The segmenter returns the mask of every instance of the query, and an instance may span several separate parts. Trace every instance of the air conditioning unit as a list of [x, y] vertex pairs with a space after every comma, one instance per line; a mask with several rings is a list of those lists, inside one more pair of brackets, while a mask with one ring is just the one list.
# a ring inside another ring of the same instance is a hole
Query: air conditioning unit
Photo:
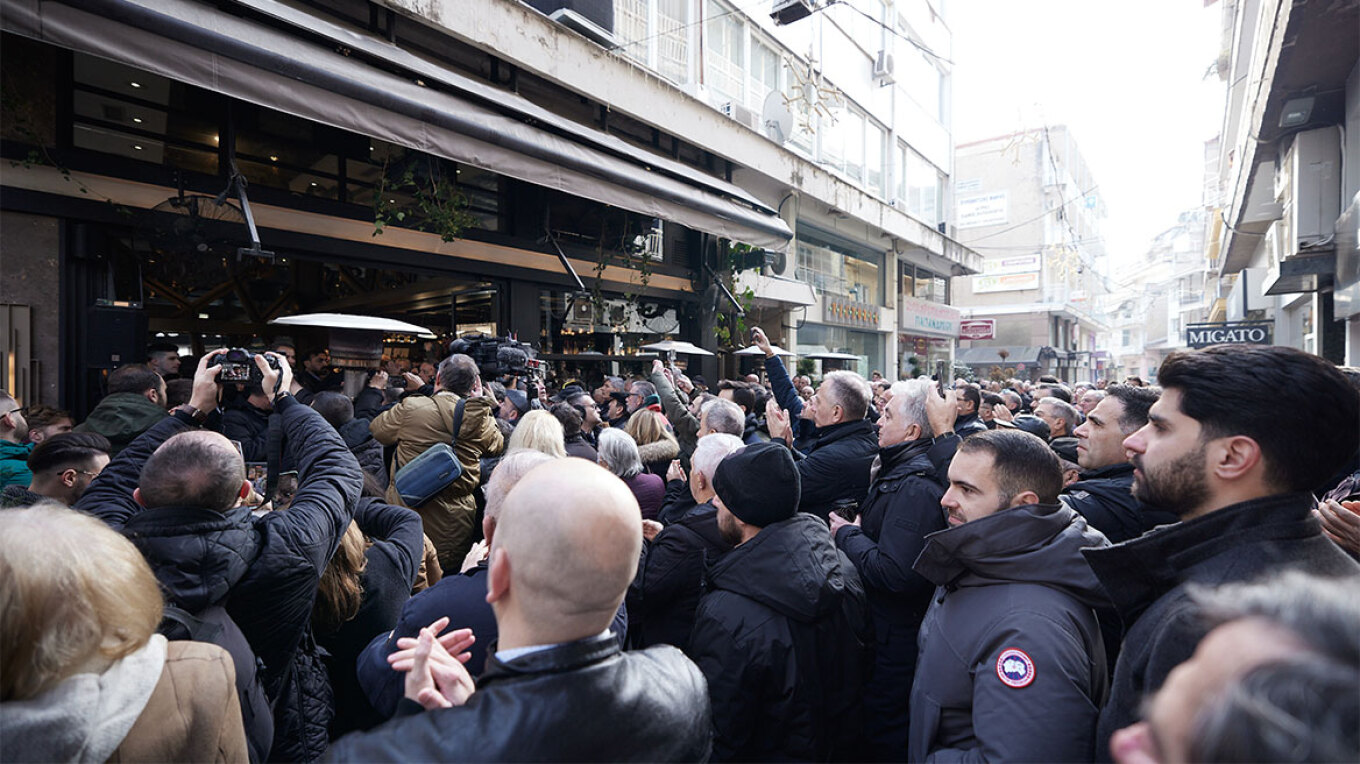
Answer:
[[748, 108], [740, 104], [729, 101], [721, 105], [720, 110], [723, 114], [753, 130], [758, 130], [760, 126], [760, 115]]
[[525, 0], [529, 5], [548, 16], [552, 20], [581, 34], [601, 45], [608, 47], [614, 45], [614, 7], [611, 0]]
[[777, 25], [787, 24], [809, 16], [816, 8], [815, 0], [774, 0], [770, 16]]
[[1277, 170], [1275, 188], [1277, 201], [1283, 206], [1280, 259], [1302, 254], [1306, 250], [1318, 250], [1334, 244], [1335, 222], [1340, 213], [1340, 185], [1341, 165], [1339, 135], [1337, 129], [1331, 127], [1297, 133], [1283, 153]]
[[880, 50], [877, 54], [876, 58], [874, 62], [872, 75], [874, 80], [881, 86], [891, 85], [895, 82], [894, 71], [894, 64], [892, 55], [887, 50]]

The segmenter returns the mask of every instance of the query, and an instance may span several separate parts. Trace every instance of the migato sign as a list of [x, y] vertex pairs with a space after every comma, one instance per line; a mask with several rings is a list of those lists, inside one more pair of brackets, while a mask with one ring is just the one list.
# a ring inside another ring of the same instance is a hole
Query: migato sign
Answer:
[[1187, 345], [1191, 348], [1201, 348], [1218, 344], [1237, 344], [1272, 345], [1273, 322], [1232, 322], [1215, 324], [1193, 324], [1186, 327]]

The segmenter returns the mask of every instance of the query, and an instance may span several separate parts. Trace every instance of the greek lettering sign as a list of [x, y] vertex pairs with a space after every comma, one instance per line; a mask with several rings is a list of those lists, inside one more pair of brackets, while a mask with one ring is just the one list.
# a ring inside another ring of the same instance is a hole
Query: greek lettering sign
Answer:
[[1273, 322], [1231, 322], [1215, 324], [1194, 324], [1187, 326], [1187, 345], [1191, 348], [1201, 348], [1217, 344], [1236, 344], [1273, 345]]
[[957, 208], [956, 221], [957, 228], [961, 229], [1004, 224], [1008, 222], [1008, 191], [987, 193], [958, 198], [956, 204]]
[[994, 338], [995, 330], [995, 319], [973, 319], [960, 322], [960, 339], [975, 340], [989, 340]]
[[933, 336], [954, 337], [958, 336], [961, 315], [959, 310], [948, 305], [933, 302], [911, 297], [903, 296], [900, 303], [899, 314], [899, 327], [914, 334], [921, 334]]

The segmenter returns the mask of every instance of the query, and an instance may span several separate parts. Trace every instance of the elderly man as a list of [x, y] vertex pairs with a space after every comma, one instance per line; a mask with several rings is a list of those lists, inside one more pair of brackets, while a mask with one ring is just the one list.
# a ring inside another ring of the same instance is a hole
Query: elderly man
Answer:
[[[803, 388], [811, 386], [811, 381], [805, 376], [800, 375], [790, 380], [789, 374], [763, 330], [758, 327], [752, 330], [752, 339], [765, 355], [764, 366], [774, 400], [780, 408], [788, 412], [791, 420], [792, 438], [791, 446], [798, 452], [807, 453], [814, 446], [816, 438], [816, 426], [810, 401], [813, 395], [803, 396]], [[767, 423], [769, 414], [769, 402], [767, 401]]]
[[746, 446], [722, 459], [713, 477], [718, 527], [734, 548], [708, 571], [708, 592], [700, 602], [688, 651], [705, 675], [713, 705], [714, 760], [858, 760], [862, 734], [861, 690], [869, 667], [869, 634], [863, 589], [853, 564], [836, 549], [820, 520], [799, 511], [800, 479], [787, 447], [772, 443]]
[[1075, 407], [1059, 398], [1051, 397], [1037, 398], [1033, 413], [1049, 426], [1049, 445], [1060, 457], [1070, 462], [1077, 462], [1077, 441], [1072, 432], [1079, 422], [1079, 415]]
[[[742, 409], [730, 401], [709, 396], [709, 400], [704, 402], [700, 410], [697, 433], [699, 443], [712, 434], [725, 434], [741, 438], [744, 432], [746, 417]], [[686, 481], [683, 465], [678, 461], [673, 463], [666, 476], [666, 494], [657, 519], [664, 525], [669, 525], [680, 520], [702, 502], [694, 497], [692, 484]]]
[[941, 500], [951, 528], [931, 535], [913, 569], [939, 587], [921, 627], [919, 665], [911, 695], [910, 741], [905, 757], [911, 761], [1089, 761], [1094, 752], [1095, 720], [1108, 683], [1103, 643], [1094, 608], [1107, 603], [1106, 596], [1082, 557], [1082, 550], [1109, 544], [1074, 512], [1056, 502], [1063, 480], [1057, 456], [1039, 438], [1017, 430], [998, 429], [963, 438], [948, 470], [950, 486]]
[[[810, 403], [818, 433], [814, 447], [805, 456], [793, 450], [802, 484], [800, 510], [826, 519], [837, 501], [848, 500], [857, 504], [863, 500], [868, 490], [870, 466], [878, 453], [878, 439], [872, 424], [866, 418], [872, 392], [864, 378], [851, 371], [828, 372]], [[772, 437], [787, 445], [790, 432], [788, 415], [772, 405], [767, 407], [767, 417]]]
[[1084, 392], [1079, 399], [1077, 408], [1083, 416], [1088, 416], [1091, 412], [1107, 394], [1105, 389], [1092, 389]]
[[937, 394], [933, 384], [925, 379], [894, 383], [879, 422], [879, 455], [875, 463], [874, 478], [858, 516], [851, 522], [834, 511], [830, 516], [833, 539], [856, 567], [865, 586], [876, 637], [874, 672], [864, 691], [867, 759], [899, 761], [907, 747], [908, 703], [917, 659], [917, 634], [935, 586], [910, 568], [924, 547], [926, 535], [946, 528], [939, 502], [946, 488], [933, 451], [936, 431], [942, 434], [940, 446], [951, 455], [958, 438], [944, 438], [958, 408]]
[[625, 485], [603, 469], [579, 459], [558, 459], [531, 469], [505, 497], [491, 545], [486, 595], [497, 621], [497, 650], [476, 683], [455, 656], [472, 635], [465, 629], [435, 639], [435, 632], [449, 623], [442, 617], [416, 639], [399, 640], [401, 651], [389, 657], [395, 669], [406, 671], [406, 698], [423, 706], [426, 712], [401, 716], [370, 732], [353, 734], [335, 743], [329, 755], [336, 761], [418, 760], [543, 761], [619, 760], [698, 761], [709, 754], [709, 709], [701, 673], [681, 652], [668, 645], [624, 653], [608, 630], [636, 570], [642, 537], [638, 505]]
[[[483, 385], [476, 362], [469, 356], [456, 354], [442, 362], [437, 373], [438, 391], [432, 396], [411, 395], [372, 420], [370, 429], [375, 439], [386, 446], [396, 445], [391, 484], [387, 494], [389, 503], [405, 506], [395, 486], [396, 471], [435, 444], [452, 442], [463, 473], [441, 492], [419, 507], [413, 507], [422, 517], [424, 531], [437, 548], [441, 569], [457, 571], [471, 544], [476, 511], [473, 493], [479, 483], [482, 457], [499, 453], [505, 441], [492, 416], [496, 404]], [[451, 430], [454, 422], [462, 422], [455, 438]]]
[[[1106, 756], [1112, 732], [1135, 722], [1146, 693], [1155, 692], [1176, 666], [1191, 656], [1206, 632], [1202, 614], [1188, 596], [1191, 585], [1218, 586], [1246, 581], [1290, 568], [1325, 577], [1344, 577], [1353, 591], [1360, 582], [1360, 566], [1324, 536], [1312, 512], [1317, 503], [1310, 493], [1338, 471], [1360, 444], [1360, 396], [1335, 366], [1317, 356], [1286, 347], [1225, 345], [1170, 354], [1157, 373], [1164, 392], [1148, 412], [1149, 423], [1123, 441], [1134, 466], [1133, 497], [1176, 514], [1183, 521], [1104, 550], [1090, 550], [1085, 556], [1125, 621], [1125, 640], [1115, 670], [1110, 698], [1101, 713], [1098, 755]], [[1290, 416], [1260, 416], [1265, 404]]]
[[703, 591], [703, 580], [707, 567], [732, 548], [719, 531], [716, 508], [713, 504], [713, 476], [719, 464], [726, 456], [742, 447], [742, 441], [733, 434], [713, 433], [700, 438], [693, 455], [688, 487], [695, 506], [663, 528], [656, 521], [643, 521], [644, 546], [637, 573], [627, 597], [630, 644], [636, 647], [647, 647], [656, 644], [669, 644], [687, 649], [697, 606]]
[[1122, 441], [1147, 423], [1149, 408], [1156, 402], [1160, 394], [1158, 389], [1114, 385], [1089, 414], [1085, 422], [1076, 428], [1078, 465], [1083, 469], [1080, 479], [1065, 488], [1059, 499], [1086, 518], [1090, 525], [1100, 531], [1112, 542], [1117, 543], [1139, 536], [1157, 526], [1177, 522], [1178, 518], [1170, 512], [1140, 504], [1130, 491], [1134, 480], [1134, 467], [1128, 460]]

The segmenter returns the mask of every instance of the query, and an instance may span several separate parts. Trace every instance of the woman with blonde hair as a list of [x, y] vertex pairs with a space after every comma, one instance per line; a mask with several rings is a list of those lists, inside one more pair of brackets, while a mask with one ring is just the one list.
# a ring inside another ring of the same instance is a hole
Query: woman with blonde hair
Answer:
[[625, 430], [633, 439], [636, 444], [645, 470], [664, 479], [669, 469], [671, 461], [679, 456], [679, 446], [672, 427], [664, 415], [644, 406], [635, 411], [628, 420]]
[[564, 431], [560, 422], [549, 411], [535, 410], [527, 413], [519, 421], [510, 437], [506, 450], [506, 454], [522, 449], [536, 450], [556, 458], [566, 458]]
[[0, 670], [0, 761], [101, 761], [112, 760], [203, 761], [246, 761], [248, 754], [231, 655], [218, 646], [188, 641], [170, 641], [155, 632], [164, 612], [159, 586], [143, 556], [128, 540], [93, 517], [50, 503], [27, 508], [0, 510]]

